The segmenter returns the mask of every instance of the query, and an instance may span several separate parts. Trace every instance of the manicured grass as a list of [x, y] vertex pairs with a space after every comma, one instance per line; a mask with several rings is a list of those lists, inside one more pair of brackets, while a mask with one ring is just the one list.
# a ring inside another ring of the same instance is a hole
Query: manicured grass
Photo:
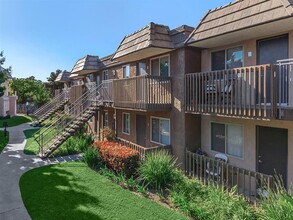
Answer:
[[26, 137], [27, 141], [24, 149], [24, 153], [30, 155], [36, 155], [38, 153], [39, 147], [38, 143], [35, 140], [33, 136], [33, 134], [34, 134], [40, 129], [28, 129], [30, 130], [25, 130], [24, 133]]
[[178, 220], [187, 218], [179, 214], [148, 199], [135, 195], [129, 191], [122, 188], [108, 179], [89, 168], [83, 162], [71, 162], [57, 165], [53, 165], [34, 169], [24, 174], [20, 180], [20, 188], [22, 197], [25, 205], [32, 219], [44, 220], [49, 219], [104, 219], [130, 219], [165, 220]]
[[23, 115], [21, 116], [15, 116], [8, 119], [0, 119], [0, 128], [4, 127], [3, 126], [3, 121], [8, 122], [8, 127], [11, 127], [19, 125], [25, 123], [33, 121], [31, 120], [33, 119], [29, 116]]
[[8, 131], [6, 137], [4, 137], [4, 131], [0, 131], [0, 141], [1, 139], [0, 144], [0, 153], [1, 153], [5, 146], [8, 144], [9, 140], [9, 133]]

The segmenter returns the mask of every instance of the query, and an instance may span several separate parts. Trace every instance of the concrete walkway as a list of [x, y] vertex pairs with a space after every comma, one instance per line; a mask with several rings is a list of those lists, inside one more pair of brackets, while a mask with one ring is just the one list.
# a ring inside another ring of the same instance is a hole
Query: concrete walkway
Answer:
[[23, 131], [32, 128], [28, 123], [13, 127], [8, 128], [9, 134], [10, 139], [8, 145], [5, 147], [0, 155], [0, 220], [27, 220], [31, 219], [22, 201], [19, 186], [19, 180], [22, 174], [31, 169], [42, 166], [52, 164], [63, 162], [67, 162], [81, 159], [81, 155], [68, 156], [49, 159], [43, 160], [36, 156], [28, 155], [24, 154], [23, 151], [26, 141]]

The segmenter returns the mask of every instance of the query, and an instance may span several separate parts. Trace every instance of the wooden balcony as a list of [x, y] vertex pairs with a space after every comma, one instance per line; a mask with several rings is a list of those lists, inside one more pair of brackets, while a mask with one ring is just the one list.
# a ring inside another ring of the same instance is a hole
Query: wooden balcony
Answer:
[[185, 170], [186, 174], [201, 181], [207, 185], [212, 185], [226, 191], [230, 191], [233, 187], [237, 187], [235, 193], [239, 195], [244, 196], [249, 201], [254, 203], [258, 200], [263, 196], [267, 196], [267, 192], [274, 189], [275, 185], [273, 176], [241, 168], [230, 164], [219, 160], [202, 155], [197, 154], [186, 150], [185, 157]]
[[113, 99], [114, 107], [132, 109], [146, 111], [169, 111], [171, 108], [171, 77], [166, 77], [146, 75], [136, 77], [123, 79], [113, 80], [113, 86], [112, 95]]
[[279, 87], [288, 89], [287, 83], [289, 83], [283, 79], [286, 78], [278, 72], [278, 76], [274, 65], [259, 65], [240, 68], [225, 70], [206, 72], [194, 73], [186, 74], [185, 81], [185, 100], [186, 112], [190, 113], [205, 114], [213, 114], [237, 117], [271, 119], [277, 117], [277, 102], [288, 102], [285, 96], [277, 92]]

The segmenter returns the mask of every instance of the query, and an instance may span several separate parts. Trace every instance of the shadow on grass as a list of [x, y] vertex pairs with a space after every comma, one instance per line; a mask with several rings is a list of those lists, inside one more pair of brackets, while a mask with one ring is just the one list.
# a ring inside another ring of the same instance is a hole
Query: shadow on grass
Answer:
[[68, 163], [62, 166], [66, 166], [66, 170], [61, 168], [59, 165], [49, 166], [31, 170], [23, 175], [20, 180], [20, 187], [23, 200], [26, 207], [32, 219], [103, 219], [94, 211], [101, 205], [99, 199], [91, 195], [91, 190], [80, 183], [81, 180], [72, 172], [67, 170], [83, 171], [85, 167], [82, 163]]
[[20, 180], [20, 187], [23, 200], [26, 207], [32, 219], [76, 219], [80, 220], [85, 219], [119, 219], [174, 220], [189, 219], [181, 215], [148, 199], [140, 197], [122, 188], [118, 185], [111, 182], [110, 180], [87, 167], [84, 163], [78, 162], [71, 162], [34, 169], [24, 174]]

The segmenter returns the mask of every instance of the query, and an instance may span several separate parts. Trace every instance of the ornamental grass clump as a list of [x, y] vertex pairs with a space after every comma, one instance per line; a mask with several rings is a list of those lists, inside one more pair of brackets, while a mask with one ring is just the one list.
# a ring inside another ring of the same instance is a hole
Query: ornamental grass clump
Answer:
[[177, 179], [178, 173], [176, 165], [176, 159], [173, 158], [167, 151], [163, 150], [156, 150], [158, 151], [149, 152], [151, 153], [147, 154], [145, 160], [141, 162], [140, 166], [138, 169], [139, 180], [143, 182], [144, 185], [153, 189], [159, 190], [163, 190], [167, 188], [174, 183], [175, 180]]
[[98, 150], [98, 149], [92, 147], [88, 147], [85, 151], [83, 155], [83, 161], [91, 168], [100, 168], [102, 165], [103, 164], [101, 156]]
[[290, 195], [289, 190], [287, 191], [284, 186], [281, 180], [281, 178], [277, 177], [276, 176], [277, 181], [276, 182], [276, 189], [274, 192], [270, 191], [268, 193], [268, 198], [264, 198], [262, 199], [263, 219], [270, 220], [292, 220], [293, 218], [293, 197]]
[[259, 210], [251, 206], [243, 197], [236, 195], [236, 188], [231, 189], [228, 193], [224, 192], [220, 189], [212, 186], [211, 185], [207, 186], [203, 184], [197, 179], [189, 179], [188, 177], [184, 177], [181, 181], [177, 182], [173, 186], [170, 190], [169, 194], [169, 198], [172, 204], [184, 213], [196, 219], [209, 220], [219, 219], [220, 220], [225, 219], [254, 220], [260, 218], [260, 214]]
[[102, 158], [107, 167], [117, 173], [122, 173], [127, 177], [129, 177], [135, 174], [137, 168], [139, 163], [139, 152], [128, 147], [117, 144], [119, 143], [108, 141], [96, 141], [95, 146], [100, 149], [99, 150]]

